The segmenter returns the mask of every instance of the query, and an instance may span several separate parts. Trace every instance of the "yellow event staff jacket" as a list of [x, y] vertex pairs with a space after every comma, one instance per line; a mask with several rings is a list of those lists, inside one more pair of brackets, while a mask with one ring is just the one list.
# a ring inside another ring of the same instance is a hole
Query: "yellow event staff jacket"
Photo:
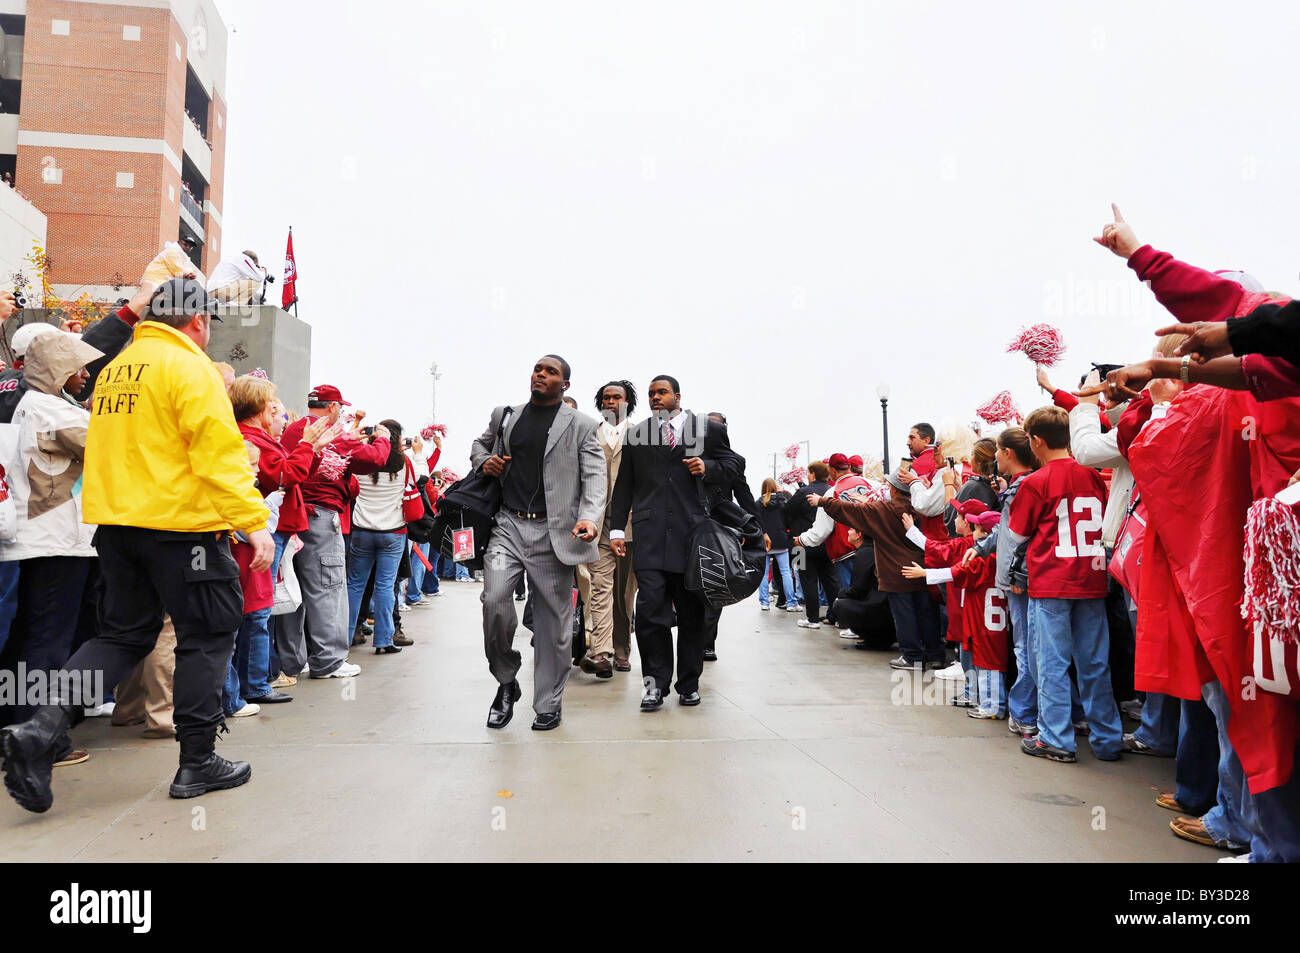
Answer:
[[237, 530], [249, 533], [267, 527], [268, 509], [255, 486], [247, 455], [221, 377], [208, 356], [189, 337], [159, 322], [143, 321], [136, 326], [133, 342], [98, 374], [92, 396], [86, 444], [83, 492], [83, 520], [90, 524], [128, 526], [179, 532]]

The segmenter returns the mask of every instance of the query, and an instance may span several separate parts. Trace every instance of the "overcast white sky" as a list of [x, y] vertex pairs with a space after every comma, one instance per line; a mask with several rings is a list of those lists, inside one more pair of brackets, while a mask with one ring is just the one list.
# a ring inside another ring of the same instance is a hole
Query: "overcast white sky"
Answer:
[[313, 325], [312, 381], [336, 384], [374, 419], [392, 415], [411, 428], [430, 422], [430, 363], [439, 362], [438, 418], [449, 426], [446, 464], [465, 474], [469, 447], [495, 404], [525, 400], [533, 359], [554, 350], [574, 366], [573, 395], [588, 412], [598, 384], [625, 376], [642, 388], [658, 372], [678, 376], [688, 408], [728, 412], [733, 446], [748, 458], [752, 485], [771, 472], [771, 453], [807, 438], [817, 458], [836, 450], [880, 454], [879, 382], [890, 385], [890, 452], [895, 461], [915, 420], [971, 419], [976, 406], [1008, 386], [1024, 412], [1042, 404], [1028, 360], [1002, 351], [1019, 326], [1046, 320], [1061, 327], [1070, 350], [1053, 378], [1071, 384], [1091, 363], [1145, 358], [1165, 315], [1120, 260], [1091, 242], [1116, 200], [1141, 239], [1206, 268], [1245, 268], [1271, 289], [1295, 293], [1300, 262], [1294, 220], [1300, 159], [1293, 49], [1300, 12], [1294, 3], [1114, 2], [1084, 4], [916, 2], [448, 2], [388, 4], [217, 1], [231, 34], [224, 244], [279, 261], [289, 225], [294, 225], [303, 318]]

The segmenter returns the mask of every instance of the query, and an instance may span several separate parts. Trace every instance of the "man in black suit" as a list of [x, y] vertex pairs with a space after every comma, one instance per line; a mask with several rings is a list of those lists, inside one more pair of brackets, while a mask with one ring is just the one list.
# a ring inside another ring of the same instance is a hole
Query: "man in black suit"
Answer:
[[[684, 588], [692, 529], [707, 518], [708, 511], [743, 473], [739, 458], [730, 448], [726, 427], [682, 410], [680, 386], [675, 378], [662, 374], [650, 383], [648, 393], [652, 416], [627, 432], [610, 518], [610, 527], [625, 527], [630, 514], [636, 538], [635, 574], [638, 587], [635, 608], [635, 626], [646, 687], [640, 710], [660, 710], [673, 673], [672, 629], [675, 614], [677, 629], [677, 681], [675, 687], [683, 705], [699, 705], [699, 679], [703, 669], [705, 603], [699, 595]], [[625, 557], [626, 545], [622, 529], [610, 529], [610, 545], [616, 556]]]

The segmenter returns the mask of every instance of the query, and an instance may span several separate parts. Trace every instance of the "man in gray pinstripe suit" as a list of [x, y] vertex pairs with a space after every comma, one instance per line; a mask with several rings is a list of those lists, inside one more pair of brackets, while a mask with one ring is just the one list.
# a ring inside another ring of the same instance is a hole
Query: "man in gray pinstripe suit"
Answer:
[[[531, 377], [531, 396], [527, 404], [495, 408], [486, 431], [473, 444], [470, 463], [502, 481], [502, 502], [484, 558], [483, 618], [485, 650], [491, 672], [500, 684], [486, 722], [489, 728], [504, 728], [512, 718], [514, 704], [522, 695], [516, 677], [521, 664], [521, 654], [512, 647], [517, 622], [513, 594], [524, 572], [534, 596], [534, 730], [551, 730], [561, 722], [561, 696], [571, 668], [574, 566], [596, 561], [606, 493], [606, 461], [597, 439], [598, 422], [561, 403], [570, 382], [570, 365], [555, 354], [538, 359]], [[508, 410], [501, 453], [494, 453], [498, 430]]]

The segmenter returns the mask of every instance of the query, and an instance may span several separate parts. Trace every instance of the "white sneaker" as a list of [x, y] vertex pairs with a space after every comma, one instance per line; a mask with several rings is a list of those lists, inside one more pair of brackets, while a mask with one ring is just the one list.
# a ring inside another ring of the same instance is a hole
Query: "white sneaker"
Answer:
[[84, 709], [84, 717], [89, 718], [111, 716], [115, 708], [115, 701], [107, 701], [98, 706], [88, 707]]
[[410, 605], [406, 604], [404, 600], [399, 604], [399, 611], [404, 612], [408, 611], [411, 607]]
[[806, 618], [802, 618], [796, 623], [800, 627], [815, 629], [821, 629], [821, 622], [809, 622]]
[[838, 637], [845, 640], [851, 640], [855, 641], [860, 638], [857, 633], [854, 632], [850, 629], [838, 630]]
[[965, 673], [959, 662], [953, 662], [951, 665], [934, 673], [936, 678], [947, 680], [964, 681], [966, 677]]
[[261, 706], [255, 703], [248, 702], [242, 707], [233, 713], [232, 717], [238, 718], [256, 715], [260, 712]]
[[1251, 854], [1249, 852], [1241, 854], [1226, 856], [1218, 859], [1216, 863], [1250, 863]]
[[798, 605], [787, 605], [784, 611], [789, 612], [796, 613], [802, 611]]
[[299, 676], [308, 675], [310, 674], [310, 667], [309, 663], [304, 665], [302, 669], [298, 674]]
[[353, 677], [361, 673], [361, 667], [355, 663], [344, 662], [330, 672], [322, 675], [312, 675], [311, 678], [342, 678]]
[[762, 611], [770, 611], [770, 605], [760, 605], [761, 612]]

